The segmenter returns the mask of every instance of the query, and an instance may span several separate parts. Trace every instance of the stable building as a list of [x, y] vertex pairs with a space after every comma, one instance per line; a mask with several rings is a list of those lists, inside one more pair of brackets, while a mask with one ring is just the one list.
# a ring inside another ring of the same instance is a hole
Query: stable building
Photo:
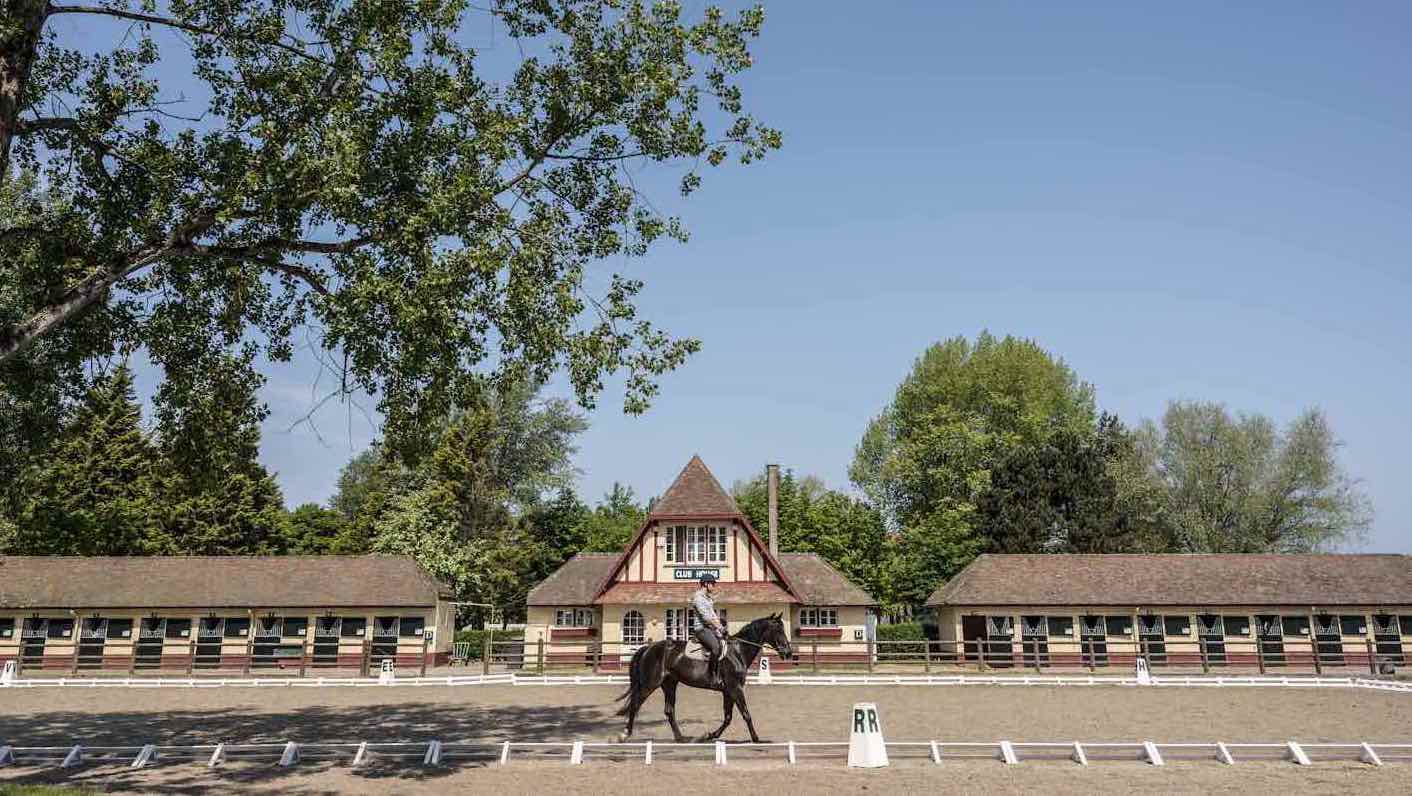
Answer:
[[934, 593], [927, 604], [934, 611], [941, 648], [967, 660], [997, 665], [1032, 664], [1130, 665], [1140, 655], [1153, 663], [1369, 665], [1376, 661], [1400, 663], [1412, 645], [1412, 555], [1194, 554], [1145, 555], [983, 554]]
[[328, 668], [365, 670], [391, 659], [401, 666], [439, 665], [449, 658], [455, 618], [451, 592], [408, 556], [359, 556], [148, 557], [46, 557], [0, 556], [0, 662], [16, 660], [21, 669], [121, 671]]
[[777, 511], [778, 468], [768, 468], [771, 514], [767, 544], [699, 457], [694, 456], [650, 511], [628, 545], [617, 553], [580, 553], [529, 592], [527, 599], [526, 656], [537, 655], [530, 648], [542, 646], [548, 662], [594, 662], [608, 669], [625, 664], [639, 646], [659, 639], [685, 639], [697, 624], [688, 604], [703, 571], [718, 576], [716, 607], [732, 633], [755, 619], [781, 613], [797, 652], [807, 660], [816, 648], [820, 662], [866, 661], [873, 632], [875, 600], [816, 554], [778, 552]]

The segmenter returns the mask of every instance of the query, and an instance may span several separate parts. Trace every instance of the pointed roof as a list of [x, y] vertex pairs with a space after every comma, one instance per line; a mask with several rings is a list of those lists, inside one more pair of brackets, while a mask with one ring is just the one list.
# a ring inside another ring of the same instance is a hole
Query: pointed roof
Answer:
[[668, 489], [653, 505], [649, 513], [649, 517], [666, 516], [681, 517], [693, 515], [737, 515], [742, 513], [737, 504], [703, 462], [699, 455], [693, 456]]

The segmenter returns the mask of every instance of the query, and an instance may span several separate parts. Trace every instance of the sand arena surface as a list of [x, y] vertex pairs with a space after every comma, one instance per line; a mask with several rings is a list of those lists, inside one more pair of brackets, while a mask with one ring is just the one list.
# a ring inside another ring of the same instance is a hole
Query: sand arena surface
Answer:
[[[363, 770], [316, 760], [287, 769], [238, 762], [213, 771], [200, 764], [170, 762], [141, 772], [110, 764], [86, 766], [72, 772], [23, 766], [0, 770], [0, 781], [66, 782], [115, 791], [432, 792], [453, 788], [521, 792], [554, 790], [648, 792], [679, 788], [730, 786], [810, 792], [880, 790], [902, 792], [954, 788], [973, 792], [1216, 791], [1338, 791], [1407, 792], [1412, 763], [1390, 763], [1380, 768], [1354, 763], [1317, 763], [1311, 767], [1251, 760], [1230, 768], [1213, 762], [1171, 762], [1161, 769], [1138, 762], [1096, 761], [1086, 768], [1060, 760], [1029, 760], [1016, 767], [983, 760], [947, 761], [939, 768], [922, 759], [897, 759], [894, 768], [878, 771], [847, 771], [841, 750], [790, 768], [781, 754], [736, 749], [726, 769], [712, 767], [709, 749], [678, 755], [664, 751], [650, 769], [637, 760], [589, 759], [585, 766], [570, 767], [565, 756], [535, 759], [517, 752], [509, 767], [462, 761], [436, 768], [377, 760]], [[1052, 687], [1026, 686], [753, 687], [747, 692], [757, 728], [766, 740], [846, 741], [850, 705], [861, 700], [877, 703], [888, 740], [1187, 741], [1412, 742], [1412, 698], [1405, 694], [1348, 689]], [[622, 726], [614, 701], [620, 686], [483, 686], [458, 688], [96, 689], [15, 689], [0, 695], [0, 745], [69, 745], [207, 744], [219, 742], [498, 741], [612, 741]], [[720, 696], [682, 688], [677, 711], [685, 733], [699, 734], [715, 727], [721, 716]], [[671, 741], [658, 694], [644, 708], [635, 740]], [[726, 740], [749, 739], [738, 715]]]

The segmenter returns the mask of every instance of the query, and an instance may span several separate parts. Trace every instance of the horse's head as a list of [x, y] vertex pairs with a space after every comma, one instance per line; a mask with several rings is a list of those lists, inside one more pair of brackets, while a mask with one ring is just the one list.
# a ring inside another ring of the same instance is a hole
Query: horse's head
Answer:
[[783, 659], [789, 660], [794, 658], [792, 647], [786, 631], [784, 622], [780, 613], [776, 613], [766, 618], [762, 643], [772, 647], [780, 654]]

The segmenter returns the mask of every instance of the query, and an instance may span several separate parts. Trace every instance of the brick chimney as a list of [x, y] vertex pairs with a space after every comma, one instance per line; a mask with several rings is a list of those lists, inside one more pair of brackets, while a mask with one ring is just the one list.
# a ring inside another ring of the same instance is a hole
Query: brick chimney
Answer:
[[766, 469], [768, 504], [768, 545], [771, 556], [777, 558], [779, 553], [779, 532], [778, 509], [779, 475], [779, 464], [767, 464]]

